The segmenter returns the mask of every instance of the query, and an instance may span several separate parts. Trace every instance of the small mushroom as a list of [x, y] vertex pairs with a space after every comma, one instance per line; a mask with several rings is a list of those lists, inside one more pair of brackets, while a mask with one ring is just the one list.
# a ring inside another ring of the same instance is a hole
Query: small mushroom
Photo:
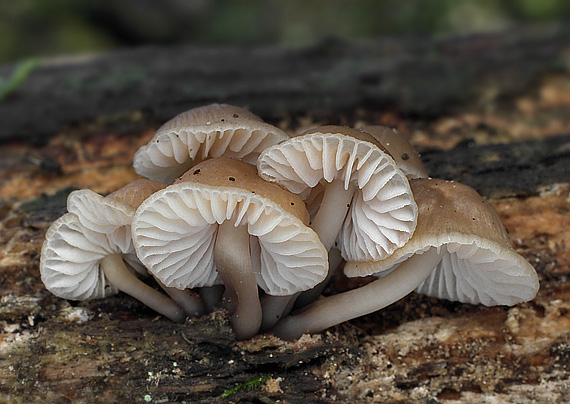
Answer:
[[262, 315], [258, 292], [258, 285], [268, 294], [280, 296], [289, 295], [312, 287], [325, 277], [327, 270], [326, 251], [314, 231], [307, 227], [308, 213], [301, 199], [276, 185], [262, 180], [257, 174], [255, 166], [233, 159], [223, 157], [205, 161], [192, 168], [172, 185], [156, 193], [144, 202], [137, 211], [133, 223], [133, 239], [140, 260], [166, 285], [179, 288], [209, 286], [220, 276], [233, 303], [228, 307], [232, 313], [231, 322], [238, 339], [246, 339], [256, 334], [260, 328]]
[[399, 167], [406, 175], [409, 179], [424, 178], [428, 178], [428, 173], [417, 151], [412, 146], [407, 139], [404, 134], [394, 129], [388, 127], [376, 125], [362, 127], [361, 129], [376, 139], [390, 154], [394, 159]]
[[306, 332], [318, 332], [331, 326], [378, 310], [398, 300], [414, 290], [433, 296], [474, 304], [495, 305], [512, 305], [533, 299], [539, 288], [537, 275], [533, 267], [512, 248], [507, 233], [496, 211], [472, 188], [455, 182], [431, 179], [417, 179], [410, 182], [419, 208], [418, 223], [415, 233], [408, 243], [383, 260], [372, 262], [346, 262], [345, 272], [347, 276], [385, 275], [379, 279], [362, 287], [319, 300], [302, 313], [284, 319], [271, 331], [285, 339], [293, 339]]
[[[149, 274], [136, 257], [131, 238], [130, 226], [136, 207], [149, 195], [166, 185], [142, 178], [105, 197], [87, 189], [72, 192], [68, 198], [68, 212], [50, 226], [46, 234], [46, 239], [43, 245], [40, 263], [41, 276], [46, 288], [59, 297], [75, 300], [86, 300], [105, 297], [116, 293], [120, 290], [134, 297], [161, 314], [176, 322], [182, 322], [186, 316], [182, 308], [168, 297], [141, 281], [134, 272], [143, 275]], [[182, 297], [182, 303], [199, 304], [199, 300]], [[191, 313], [198, 312], [199, 308], [192, 306]]]
[[317, 233], [328, 251], [337, 239], [344, 258], [350, 260], [376, 260], [384, 258], [408, 241], [415, 228], [417, 216], [417, 207], [413, 199], [408, 180], [389, 154], [366, 133], [345, 127], [325, 126], [267, 148], [258, 158], [258, 170], [262, 178], [280, 184], [303, 199], [311, 199], [311, 192], [323, 192], [318, 210], [311, 222], [311, 226]]
[[[258, 160], [258, 171], [264, 179], [280, 184], [309, 203], [309, 211], [315, 212], [310, 225], [318, 235], [327, 250], [331, 249], [336, 240], [343, 259], [351, 261], [366, 261], [383, 259], [408, 241], [416, 226], [417, 210], [407, 178], [390, 155], [372, 136], [362, 131], [340, 126], [324, 126], [270, 147], [261, 154]], [[314, 290], [305, 292], [299, 299], [305, 304], [318, 296], [333, 273], [332, 269], [326, 280]]]
[[213, 104], [192, 109], [178, 115], [159, 128], [150, 142], [138, 150], [134, 157], [134, 168], [137, 173], [153, 180], [169, 183], [199, 162], [209, 158], [224, 156], [241, 159], [254, 164], [262, 150], [289, 137], [285, 132], [274, 126], [263, 122], [258, 116], [241, 108], [225, 104]]

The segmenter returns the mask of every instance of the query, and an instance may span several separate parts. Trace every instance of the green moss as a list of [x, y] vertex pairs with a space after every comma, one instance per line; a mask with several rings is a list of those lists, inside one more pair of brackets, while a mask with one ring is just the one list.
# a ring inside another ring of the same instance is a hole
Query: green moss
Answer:
[[11, 76], [6, 79], [0, 78], [0, 102], [4, 102], [8, 97], [14, 93], [24, 84], [26, 80], [32, 72], [38, 65], [38, 59], [29, 59], [17, 64]]
[[250, 379], [245, 382], [223, 392], [220, 397], [225, 398], [230, 397], [240, 391], [246, 390], [247, 391], [254, 390], [260, 387], [268, 381], [272, 377], [268, 374], [264, 374], [260, 376], [252, 379]]

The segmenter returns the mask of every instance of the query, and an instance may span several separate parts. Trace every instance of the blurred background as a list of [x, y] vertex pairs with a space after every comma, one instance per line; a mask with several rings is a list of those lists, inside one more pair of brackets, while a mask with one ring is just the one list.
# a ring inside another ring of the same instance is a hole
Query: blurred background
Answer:
[[232, 45], [283, 44], [289, 46], [305, 46], [329, 37], [351, 40], [387, 35], [415, 34], [434, 35], [498, 31], [523, 23], [558, 22], [568, 21], [570, 14], [570, 0], [560, 0], [329, 0], [325, 1], [307, 0], [120, 0], [26, 0], [12, 1], [2, 0], [0, 4], [0, 64], [36, 57], [107, 51], [120, 48], [154, 44], [170, 45], [183, 44]]

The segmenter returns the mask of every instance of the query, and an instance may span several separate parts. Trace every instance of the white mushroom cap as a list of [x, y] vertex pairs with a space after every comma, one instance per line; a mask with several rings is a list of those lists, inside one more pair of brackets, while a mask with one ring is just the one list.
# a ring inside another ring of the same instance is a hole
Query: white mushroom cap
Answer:
[[395, 129], [379, 125], [363, 126], [361, 129], [374, 137], [390, 154], [409, 179], [422, 178], [428, 178], [428, 173], [418, 153], [409, 142], [404, 134]]
[[512, 248], [508, 235], [498, 214], [476, 191], [465, 185], [456, 182], [433, 179], [418, 179], [410, 181], [419, 208], [418, 223], [415, 234], [407, 244], [382, 261], [367, 263], [346, 263], [345, 270], [346, 276], [361, 276], [395, 270], [398, 265], [413, 255], [425, 252], [434, 248], [445, 252], [441, 261], [428, 277], [417, 287], [416, 291], [430, 296], [466, 303], [488, 305], [512, 305], [533, 299], [539, 288], [538, 277], [533, 267]]
[[216, 267], [213, 257], [214, 243], [218, 226], [229, 220], [235, 226], [245, 225], [250, 235], [250, 246], [252, 262], [259, 286], [269, 294], [286, 295], [311, 288], [325, 277], [328, 268], [326, 251], [313, 231], [306, 226], [308, 214], [301, 200], [276, 185], [265, 182], [258, 177], [255, 166], [227, 158], [206, 161], [193, 168], [176, 183], [153, 195], [140, 206], [133, 221], [133, 239], [139, 258], [167, 286], [181, 288], [211, 285], [217, 278]]
[[263, 122], [259, 117], [243, 109], [234, 106], [223, 104], [214, 104], [193, 109], [178, 115], [158, 129], [153, 138], [147, 145], [140, 148], [134, 156], [134, 167], [136, 172], [144, 177], [163, 182], [170, 183], [194, 165], [205, 159], [223, 156], [242, 159], [247, 162], [254, 163], [262, 150], [289, 137], [285, 132], [274, 126]]
[[40, 267], [42, 279], [47, 288], [58, 296], [69, 299], [84, 300], [104, 297], [118, 293], [117, 289], [106, 282], [104, 273], [99, 268], [100, 261], [107, 256], [113, 254], [122, 254], [124, 260], [141, 275], [148, 275], [147, 271], [137, 258], [131, 238], [130, 225], [137, 206], [147, 196], [167, 185], [143, 179], [134, 182], [105, 197], [87, 189], [74, 191], [69, 195], [67, 203], [69, 212], [53, 223], [48, 230], [41, 254]]
[[132, 219], [136, 209], [148, 196], [157, 191], [164, 188], [166, 184], [146, 179], [139, 179], [104, 197], [88, 189], [73, 191], [68, 198], [68, 212], [75, 214], [82, 225], [93, 231], [107, 235], [110, 240], [119, 247], [126, 262], [141, 275], [148, 275], [146, 268], [139, 261], [132, 244], [130, 228]]
[[46, 239], [42, 247], [40, 263], [40, 271], [42, 280], [47, 289], [58, 297], [74, 300], [86, 300], [106, 297], [118, 293], [117, 289], [106, 282], [105, 276], [99, 267], [100, 261], [108, 255], [116, 253], [128, 253], [132, 246], [122, 237], [117, 240], [103, 233], [95, 231], [83, 225], [75, 214], [67, 213], [53, 223], [49, 228], [46, 234]]
[[278, 183], [307, 201], [321, 201], [312, 192], [322, 192], [324, 185], [340, 181], [344, 184], [345, 191], [352, 187], [356, 189], [337, 239], [338, 245], [344, 259], [352, 261], [377, 260], [384, 258], [403, 245], [413, 234], [416, 224], [417, 210], [408, 181], [404, 173], [399, 169], [391, 156], [367, 133], [344, 127], [326, 126], [270, 147], [261, 154], [257, 164], [261, 178]]

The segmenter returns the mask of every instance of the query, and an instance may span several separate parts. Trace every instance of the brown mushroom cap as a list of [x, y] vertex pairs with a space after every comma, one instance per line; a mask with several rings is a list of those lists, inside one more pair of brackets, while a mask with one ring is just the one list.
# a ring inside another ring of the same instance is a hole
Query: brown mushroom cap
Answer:
[[297, 197], [277, 185], [266, 182], [259, 178], [254, 166], [238, 160], [221, 157], [202, 162], [187, 172], [174, 184], [155, 194], [141, 205], [137, 211], [133, 225], [133, 237], [139, 257], [156, 276], [166, 285], [181, 288], [209, 285], [216, 276], [212, 253], [217, 226], [227, 220], [233, 221], [236, 225], [248, 225], [253, 263], [259, 284], [268, 294], [285, 295], [310, 288], [323, 279], [327, 271], [326, 253], [316, 234], [306, 226], [308, 215], [303, 202]]
[[251, 164], [246, 164], [242, 161], [235, 159], [224, 157], [220, 157], [214, 162], [204, 162], [192, 168], [176, 180], [174, 184], [185, 183], [183, 182], [202, 184], [218, 187], [228, 187], [245, 190], [251, 193], [270, 200], [277, 204], [284, 210], [290, 214], [298, 218], [307, 226], [309, 219], [307, 210], [303, 201], [296, 195], [286, 191], [278, 185], [264, 180], [258, 175], [256, 167]]
[[106, 196], [107, 199], [111, 199], [125, 204], [135, 209], [139, 207], [142, 202], [151, 195], [159, 190], [165, 188], [167, 184], [143, 178], [134, 181]]
[[533, 267], [511, 248], [508, 237], [497, 213], [470, 187], [454, 182], [430, 179], [418, 179], [410, 181], [419, 206], [418, 224], [414, 235], [408, 243], [383, 260], [365, 263], [346, 262], [345, 271], [349, 276], [366, 275], [379, 272], [383, 277], [361, 287], [320, 299], [298, 314], [283, 318], [271, 331], [283, 339], [294, 339], [307, 332], [318, 332], [334, 325], [381, 309], [405, 296], [413, 290], [433, 296], [474, 304], [495, 305], [511, 305], [533, 299], [538, 289], [538, 279]]
[[531, 300], [538, 290], [538, 279], [534, 268], [512, 248], [507, 232], [497, 212], [473, 188], [457, 182], [434, 179], [417, 179], [410, 181], [419, 210], [416, 232], [409, 242], [386, 259], [377, 262], [363, 263], [347, 263], [345, 270], [346, 276], [363, 276], [394, 269], [399, 264], [415, 254], [425, 252], [431, 248], [442, 249], [447, 251], [438, 265], [425, 281], [419, 285], [416, 291], [428, 295], [466, 303], [493, 305], [501, 304], [510, 305]]
[[386, 148], [399, 166], [409, 179], [420, 178], [427, 178], [428, 174], [418, 152], [412, 146], [407, 139], [404, 134], [394, 129], [388, 127], [376, 125], [362, 127], [361, 129], [369, 134], [379, 143]]
[[147, 145], [140, 148], [134, 156], [134, 167], [136, 172], [145, 177], [167, 183], [171, 183], [176, 178], [194, 165], [205, 159], [222, 156], [238, 158], [248, 162], [254, 163], [262, 150], [289, 137], [285, 132], [272, 125], [265, 123], [257, 116], [241, 108], [225, 104], [213, 104], [192, 109], [178, 115], [158, 129], [153, 138]]

